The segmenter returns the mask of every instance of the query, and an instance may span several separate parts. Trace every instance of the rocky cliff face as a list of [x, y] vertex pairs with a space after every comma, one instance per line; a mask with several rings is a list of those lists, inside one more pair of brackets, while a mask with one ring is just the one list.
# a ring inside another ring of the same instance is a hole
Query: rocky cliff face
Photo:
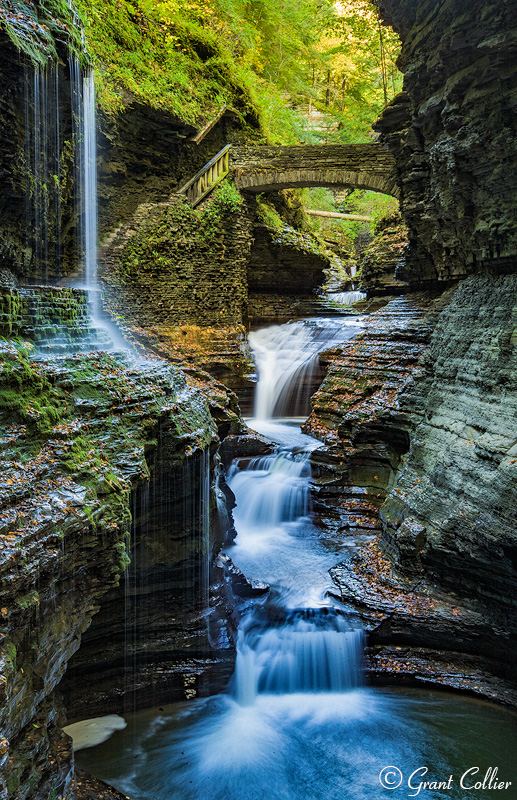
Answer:
[[[421, 317], [428, 329], [418, 348], [399, 350], [400, 332], [382, 326], [393, 303], [371, 320], [366, 335], [357, 340], [357, 353], [370, 364], [361, 374], [356, 367], [354, 345], [337, 358], [315, 399], [310, 429], [328, 443], [328, 450], [314, 455], [335, 475], [332, 482], [322, 471], [320, 497], [322, 517], [341, 534], [333, 507], [369, 509], [369, 517], [352, 518], [351, 531], [377, 530], [378, 536], [333, 572], [341, 597], [361, 609], [370, 631], [369, 664], [373, 674], [462, 687], [516, 705], [516, 694], [508, 664], [514, 661], [516, 637], [514, 598], [517, 569], [515, 558], [515, 412], [517, 381], [515, 366], [517, 234], [512, 206], [515, 193], [515, 133], [516, 127], [513, 10], [503, 2], [465, 4], [447, 0], [430, 3], [380, 0], [381, 14], [401, 33], [405, 91], [386, 112], [378, 128], [396, 156], [401, 189], [401, 209], [409, 228], [409, 250], [396, 275], [414, 285], [434, 285], [437, 291], [451, 286]], [[389, 363], [390, 353], [397, 354], [395, 374], [378, 368]], [[377, 344], [373, 354], [364, 353], [369, 340]]]
[[340, 597], [358, 608], [370, 633], [367, 662], [373, 679], [455, 686], [514, 705], [517, 697], [510, 666], [515, 657], [515, 474], [515, 406], [517, 395], [515, 373], [515, 276], [475, 276], [434, 299], [412, 294], [392, 302], [368, 320], [366, 331], [340, 353], [332, 354], [327, 378], [313, 399], [313, 412], [306, 429], [328, 445], [313, 456], [319, 474], [315, 509], [333, 537], [356, 553], [332, 572]]
[[517, 332], [517, 278], [513, 275], [496, 277], [477, 276], [462, 283], [440, 316], [417, 378], [408, 385], [398, 400], [401, 411], [418, 412], [421, 420], [414, 432], [411, 449], [394, 491], [380, 510], [386, 542], [394, 547], [396, 560], [402, 569], [419, 575], [423, 569], [430, 580], [470, 598], [492, 611], [503, 627], [515, 618], [516, 559], [517, 549], [515, 490], [517, 474]]
[[379, 123], [382, 138], [396, 156], [401, 195], [401, 210], [409, 227], [410, 247], [405, 267], [398, 270], [398, 278], [416, 283], [435, 280], [446, 281], [484, 270], [513, 271], [516, 255], [517, 225], [514, 209], [517, 181], [515, 169], [517, 129], [517, 76], [515, 34], [515, 11], [513, 4], [495, 0], [475, 0], [466, 6], [463, 0], [409, 0], [380, 0], [378, 5], [383, 18], [399, 32], [403, 43], [400, 64], [404, 77], [404, 93], [396, 99]]
[[127, 317], [132, 324], [153, 333], [162, 346], [179, 359], [200, 365], [231, 388], [240, 383], [252, 367], [245, 339], [248, 295], [247, 264], [252, 242], [254, 209], [232, 186], [225, 185], [194, 210], [179, 196], [166, 203], [141, 205], [127, 224], [120, 227], [102, 248], [100, 274], [105, 288], [110, 309], [124, 321]]
[[360, 260], [361, 272], [361, 289], [367, 292], [369, 297], [387, 295], [395, 295], [404, 293], [408, 288], [407, 284], [397, 279], [395, 275], [399, 266], [403, 264], [408, 242], [407, 237], [407, 229], [399, 214], [395, 214], [384, 217], [376, 224], [373, 238], [361, 254]]
[[[3, 450], [0, 496], [0, 535], [4, 555], [0, 588], [2, 722], [0, 750], [4, 794], [18, 798], [66, 794], [70, 782], [71, 752], [58, 727], [65, 720], [54, 692], [107, 590], [114, 591], [128, 562], [129, 532], [140, 535], [137, 594], [150, 597], [146, 582], [159, 576], [164, 593], [179, 576], [200, 596], [198, 561], [209, 561], [210, 535], [204, 515], [210, 507], [210, 459], [207, 450], [217, 437], [206, 396], [176, 368], [158, 358], [133, 364], [102, 352], [36, 361], [28, 359], [27, 351], [34, 347], [25, 328], [23, 344], [19, 339], [4, 340], [1, 356], [2, 378], [0, 404]], [[153, 619], [172, 661], [177, 660], [186, 640], [204, 638], [205, 664], [210, 660], [203, 610], [193, 603], [185, 630], [164, 627], [166, 620], [154, 606]], [[181, 688], [194, 672], [193, 684], [204, 670], [202, 663], [186, 664], [174, 672]], [[197, 509], [178, 524], [173, 514], [183, 507]], [[64, 289], [65, 307], [73, 305], [76, 293]], [[18, 293], [14, 291], [10, 308], [17, 308]], [[151, 661], [156, 638], [146, 652]], [[108, 647], [101, 646], [107, 661]]]
[[398, 469], [409, 448], [412, 417], [398, 409], [397, 396], [427, 349], [437, 312], [437, 301], [431, 297], [412, 294], [393, 300], [367, 319], [365, 331], [341, 349], [328, 354], [328, 373], [322, 385], [311, 401], [313, 411], [305, 427], [305, 431], [326, 443], [326, 449], [314, 451], [313, 458], [319, 469], [319, 486], [316, 497], [315, 507], [323, 523], [339, 536], [371, 534], [380, 531], [379, 508], [395, 482]]

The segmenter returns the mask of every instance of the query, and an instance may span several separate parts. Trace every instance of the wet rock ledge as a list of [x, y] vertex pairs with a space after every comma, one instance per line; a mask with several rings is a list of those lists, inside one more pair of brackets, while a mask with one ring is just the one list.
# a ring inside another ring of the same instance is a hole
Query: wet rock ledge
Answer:
[[[368, 665], [373, 679], [423, 683], [461, 688], [515, 707], [517, 700], [514, 668], [516, 660], [517, 525], [515, 495], [517, 472], [517, 384], [515, 299], [517, 295], [517, 276], [472, 276], [427, 305], [415, 295], [393, 302], [371, 317], [365, 332], [332, 360], [327, 378], [313, 400], [313, 412], [307, 428], [328, 445], [313, 455], [320, 471], [316, 509], [332, 536], [349, 545], [352, 554], [333, 571], [339, 597], [359, 610], [369, 631]], [[414, 308], [404, 323], [403, 309]], [[338, 520], [344, 510], [344, 524]]]
[[[64, 796], [72, 779], [70, 741], [59, 729], [66, 722], [55, 690], [109, 587], [116, 587], [129, 560], [127, 555], [131, 517], [130, 495], [152, 485], [154, 471], [163, 476], [200, 457], [219, 440], [206, 396], [177, 368], [158, 358], [130, 364], [119, 356], [94, 352], [36, 362], [28, 357], [34, 343], [13, 339], [1, 342], [0, 437], [2, 442], [0, 488], [0, 540], [2, 547], [0, 602], [0, 688], [2, 703], [0, 743], [0, 792], [16, 798]], [[176, 560], [188, 563], [199, 557], [200, 543], [186, 526], [176, 544]], [[218, 397], [219, 412], [231, 428], [236, 415]]]

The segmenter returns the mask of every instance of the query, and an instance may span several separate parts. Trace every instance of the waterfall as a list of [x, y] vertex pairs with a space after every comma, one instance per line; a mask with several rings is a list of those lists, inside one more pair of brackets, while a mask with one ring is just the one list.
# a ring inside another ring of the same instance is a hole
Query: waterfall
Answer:
[[290, 614], [282, 624], [269, 624], [267, 620], [257, 620], [257, 615], [250, 615], [239, 632], [233, 687], [235, 697], [241, 705], [251, 705], [258, 694], [287, 694], [317, 692], [348, 692], [362, 685], [361, 669], [363, 634], [361, 629], [351, 629], [345, 618], [333, 609], [309, 609]]
[[366, 299], [367, 294], [359, 291], [350, 291], [348, 292], [331, 293], [328, 295], [328, 299], [342, 305], [351, 305]]
[[309, 488], [310, 466], [308, 460], [308, 453], [301, 453], [297, 457], [289, 452], [284, 451], [267, 456], [253, 459], [242, 469], [235, 465], [229, 470], [228, 479], [233, 492], [244, 501], [234, 510], [234, 520], [241, 531], [258, 529], [262, 530], [279, 525], [284, 522], [293, 521], [299, 517], [307, 515], [310, 509]]
[[75, 203], [79, 219], [76, 236], [76, 248], [78, 256], [82, 263], [82, 279], [80, 283], [88, 292], [92, 324], [98, 333], [98, 348], [105, 350], [117, 350], [132, 353], [131, 349], [118, 328], [103, 312], [97, 273], [98, 214], [96, 108], [95, 76], [92, 70], [84, 73], [77, 58], [69, 58], [69, 64], [72, 111], [73, 137], [75, 144]]
[[260, 695], [278, 695], [330, 693], [346, 693], [361, 686], [362, 630], [333, 606], [329, 594], [331, 583], [328, 572], [336, 557], [322, 546], [311, 518], [311, 452], [319, 444], [292, 428], [286, 437], [286, 425], [271, 422], [273, 416], [297, 409], [303, 389], [314, 390], [309, 380], [320, 353], [359, 333], [360, 322], [341, 318], [308, 320], [270, 327], [250, 333], [249, 338], [258, 373], [256, 392], [255, 418], [249, 424], [281, 444], [269, 455], [234, 461], [228, 472], [228, 482], [237, 502], [233, 514], [237, 535], [231, 555], [233, 561], [244, 573], [270, 585], [270, 597], [250, 610], [242, 621], [238, 631], [236, 664], [232, 684], [232, 694], [241, 706], [253, 706]]
[[97, 251], [98, 229], [97, 176], [96, 131], [95, 83], [93, 71], [83, 76], [83, 127], [82, 138], [83, 160], [83, 185], [82, 189], [83, 205], [84, 274], [87, 288], [97, 290]]
[[[252, 705], [259, 694], [282, 694], [349, 691], [360, 686], [362, 639], [362, 631], [353, 626], [325, 600], [329, 585], [327, 570], [332, 562], [311, 537], [314, 531], [310, 518], [310, 450], [290, 450], [282, 449], [272, 454], [233, 464], [228, 473], [228, 482], [235, 496], [234, 522], [238, 534], [231, 558], [247, 574], [274, 585], [273, 599], [252, 609], [243, 620], [238, 633], [236, 665], [232, 685], [233, 697], [243, 706]], [[259, 573], [265, 566], [266, 574]]]
[[27, 172], [26, 215], [27, 247], [33, 251], [32, 273], [46, 283], [48, 279], [50, 262], [54, 265], [55, 272], [60, 273], [62, 256], [61, 237], [61, 143], [59, 93], [59, 68], [56, 62], [43, 66], [35, 66], [31, 74], [28, 68], [25, 75], [25, 159]]
[[[92, 320], [99, 332], [101, 340], [110, 339], [109, 349], [124, 351], [133, 355], [133, 351], [123, 337], [119, 329], [103, 312], [97, 275], [98, 209], [97, 175], [96, 104], [95, 81], [93, 70], [84, 75], [78, 70], [82, 80], [81, 94], [79, 102], [80, 111], [78, 124], [81, 132], [81, 146], [79, 156], [81, 211], [81, 240], [84, 257], [84, 282], [90, 298]], [[78, 71], [76, 63], [75, 70], [76, 75]]]
[[290, 415], [295, 416], [307, 415], [310, 411], [309, 400], [311, 394], [316, 388], [313, 384], [313, 376], [318, 363], [318, 355], [326, 349], [330, 349], [356, 334], [360, 325], [357, 320], [348, 321], [327, 319], [307, 319], [307, 320], [272, 326], [249, 333], [249, 341], [258, 375], [255, 399], [255, 417], [261, 420]]

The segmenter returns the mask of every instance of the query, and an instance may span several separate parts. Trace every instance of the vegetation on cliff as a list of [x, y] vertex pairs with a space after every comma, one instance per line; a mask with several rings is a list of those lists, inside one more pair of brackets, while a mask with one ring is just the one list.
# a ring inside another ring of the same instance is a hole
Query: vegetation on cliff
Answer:
[[246, 3], [241, 0], [165, 0], [157, 3], [152, 0], [75, 0], [85, 23], [88, 46], [98, 70], [101, 102], [105, 109], [112, 112], [122, 109], [129, 93], [138, 101], [167, 111], [197, 127], [227, 105], [231, 105], [247, 119], [258, 121], [263, 134], [270, 142], [294, 142], [321, 135], [303, 116], [316, 110], [329, 117], [337, 136], [347, 141], [362, 139], [384, 105], [400, 86], [394, 61], [399, 47], [396, 36], [380, 29], [374, 9], [367, 1], [335, 4], [327, 0], [286, 0], [281, 6], [271, 0]]

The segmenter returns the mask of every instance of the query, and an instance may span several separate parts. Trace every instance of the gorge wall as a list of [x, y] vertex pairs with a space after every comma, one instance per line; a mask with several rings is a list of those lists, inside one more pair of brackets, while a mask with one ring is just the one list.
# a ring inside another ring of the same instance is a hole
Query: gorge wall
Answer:
[[[241, 430], [235, 415], [229, 408], [215, 409], [213, 395], [202, 393], [181, 371], [161, 359], [145, 360], [136, 364], [110, 354], [90, 352], [66, 357], [28, 360], [34, 345], [26, 326], [22, 347], [18, 338], [4, 339], [1, 351], [2, 387], [0, 393], [0, 417], [3, 447], [2, 476], [0, 483], [0, 534], [3, 551], [1, 583], [1, 785], [2, 796], [21, 798], [65, 794], [72, 779], [70, 743], [60, 730], [65, 718], [55, 690], [109, 588], [112, 592], [111, 618], [116, 619], [116, 586], [128, 564], [130, 523], [140, 538], [138, 591], [150, 597], [147, 580], [159, 573], [163, 592], [182, 573], [184, 585], [196, 592], [202, 572], [196, 569], [199, 561], [207, 560], [213, 544], [206, 517], [210, 504], [210, 446], [218, 441], [214, 420], [226, 414], [231, 432]], [[192, 666], [177, 664], [185, 631], [166, 628], [169, 607], [153, 610], [154, 623], [174, 651], [177, 682], [192, 673]], [[196, 664], [194, 684], [211, 659], [203, 610], [193, 603], [187, 625], [191, 637], [205, 638], [204, 661]], [[84, 293], [63, 289], [61, 325], [75, 322], [85, 301]], [[169, 549], [152, 542], [176, 513], [178, 505], [196, 509], [169, 533]], [[10, 313], [15, 331], [20, 300], [17, 290], [3, 293], [3, 331]], [[109, 667], [109, 650], [105, 640], [96, 663], [97, 676]], [[142, 497], [154, 498], [153, 517]], [[47, 331], [50, 323], [41, 313], [38, 324]], [[147, 648], [146, 659], [152, 662], [155, 643]], [[127, 683], [119, 687], [120, 697], [131, 690]], [[68, 694], [68, 708], [73, 709], [75, 699]]]
[[402, 37], [402, 50], [399, 63], [404, 75], [404, 90], [386, 111], [378, 124], [382, 139], [396, 156], [402, 214], [409, 226], [411, 246], [404, 268], [399, 268], [397, 277], [416, 283], [456, 279], [480, 271], [514, 271], [517, 225], [514, 209], [516, 191], [517, 77], [515, 33], [515, 10], [511, 3], [474, 1], [466, 7], [462, 0], [409, 0], [378, 0], [380, 14]]
[[[517, 233], [514, 214], [516, 105], [515, 21], [508, 3], [497, 3], [425, 2], [379, 1], [380, 13], [401, 34], [405, 90], [386, 111], [377, 128], [396, 157], [401, 190], [401, 210], [409, 230], [409, 247], [395, 274], [415, 288], [431, 287], [438, 295], [425, 312], [419, 311], [399, 329], [397, 300], [371, 318], [366, 334], [331, 359], [328, 377], [315, 397], [308, 429], [328, 443], [327, 454], [315, 454], [323, 471], [319, 495], [320, 513], [332, 530], [336, 530], [335, 505], [345, 508], [350, 530], [377, 535], [358, 554], [333, 572], [342, 598], [360, 607], [370, 631], [369, 663], [372, 675], [458, 686], [515, 705], [516, 697], [510, 664], [515, 663], [517, 634], [514, 600], [517, 576], [515, 519], [516, 365]], [[398, 353], [400, 334], [408, 342], [417, 335], [418, 347], [400, 352], [394, 372], [389, 368], [391, 353]], [[368, 370], [357, 371], [357, 356], [371, 352]], [[407, 352], [418, 358], [406, 372]], [[323, 477], [329, 468], [333, 479]]]

